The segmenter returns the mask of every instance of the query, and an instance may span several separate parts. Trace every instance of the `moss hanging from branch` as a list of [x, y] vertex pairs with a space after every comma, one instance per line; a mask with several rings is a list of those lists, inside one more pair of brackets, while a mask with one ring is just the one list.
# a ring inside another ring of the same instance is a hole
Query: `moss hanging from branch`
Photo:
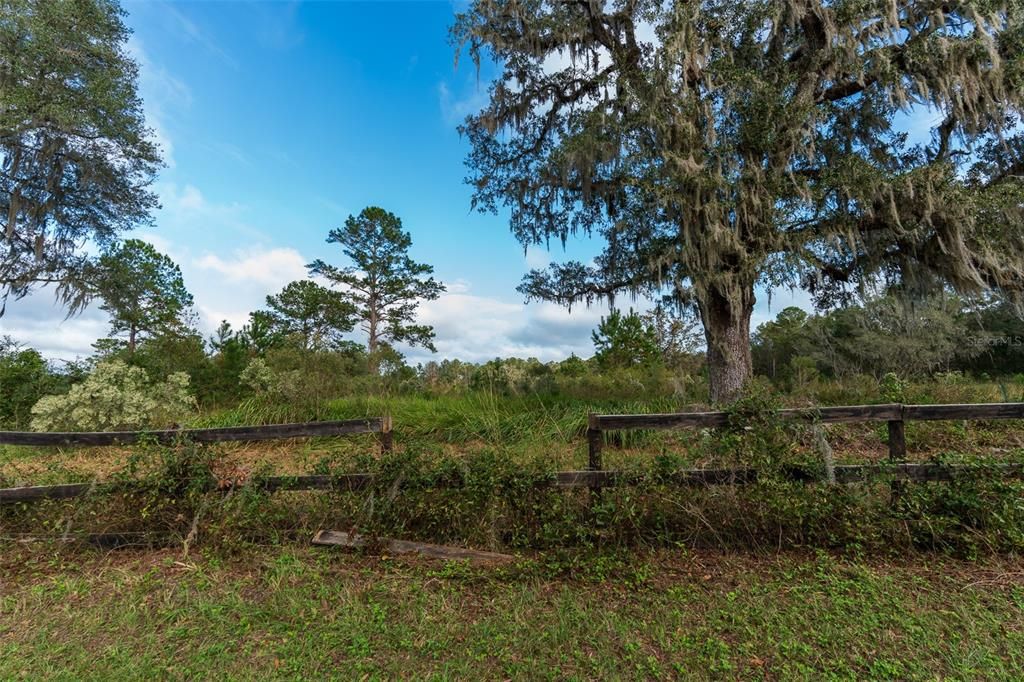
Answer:
[[[737, 324], [748, 316], [756, 283], [804, 285], [824, 303], [878, 278], [913, 288], [945, 283], [968, 292], [998, 287], [1018, 298], [1024, 290], [1024, 143], [1019, 132], [1024, 86], [1024, 11], [1020, 2], [946, 2], [763, 0], [750, 2], [633, 0], [560, 2], [479, 0], [456, 19], [452, 41], [478, 64], [490, 58], [500, 66], [486, 109], [468, 118], [461, 129], [473, 146], [467, 161], [477, 209], [510, 209], [512, 233], [524, 244], [544, 244], [580, 233], [603, 236], [606, 248], [592, 265], [564, 264], [528, 274], [519, 290], [528, 296], [570, 304], [664, 289], [690, 292], [703, 310], [714, 301]], [[930, 126], [931, 142], [910, 145], [905, 127]], [[709, 329], [709, 345], [720, 336]]]

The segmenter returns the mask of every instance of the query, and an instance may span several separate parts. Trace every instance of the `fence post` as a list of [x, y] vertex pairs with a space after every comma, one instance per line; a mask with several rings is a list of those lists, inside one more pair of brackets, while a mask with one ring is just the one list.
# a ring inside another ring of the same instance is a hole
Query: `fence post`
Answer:
[[[905, 434], [905, 422], [903, 419], [904, 407], [901, 403], [899, 407], [901, 419], [888, 421], [888, 438], [889, 458], [890, 464], [899, 464], [905, 462], [907, 452]], [[891, 490], [893, 504], [898, 499], [899, 495], [903, 488], [903, 481], [892, 481]]]
[[[587, 438], [588, 444], [588, 469], [592, 471], [599, 471], [603, 470], [602, 459], [603, 434], [596, 416], [594, 413], [588, 413], [588, 420]], [[591, 492], [591, 503], [601, 493], [601, 487], [595, 484], [590, 486]]]
[[393, 448], [393, 443], [392, 420], [390, 413], [386, 413], [381, 420], [381, 424], [380, 441], [382, 454], [387, 454], [391, 452]]

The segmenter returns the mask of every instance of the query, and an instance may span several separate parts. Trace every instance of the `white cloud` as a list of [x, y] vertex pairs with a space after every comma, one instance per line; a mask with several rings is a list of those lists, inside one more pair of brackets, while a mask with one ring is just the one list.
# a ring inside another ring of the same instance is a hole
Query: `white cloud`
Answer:
[[209, 207], [198, 186], [187, 184], [179, 190], [176, 184], [165, 184], [161, 186], [162, 192], [160, 197], [163, 207], [170, 210], [183, 212], [188, 211], [198, 212], [208, 210]]
[[248, 322], [250, 310], [230, 309], [224, 310], [203, 305], [198, 305], [196, 308], [200, 318], [202, 330], [208, 333], [213, 332], [220, 324], [223, 320], [229, 322], [233, 329], [239, 330]]
[[210, 333], [225, 319], [238, 329], [247, 321], [250, 312], [264, 308], [266, 296], [279, 292], [289, 282], [307, 278], [306, 259], [295, 248], [258, 246], [239, 250], [225, 256], [208, 252], [182, 264], [187, 284], [194, 295], [196, 308], [200, 315], [200, 326], [204, 332]]
[[[548, 303], [525, 304], [516, 300], [474, 294], [472, 284], [462, 279], [446, 283], [449, 290], [438, 299], [420, 304], [418, 320], [435, 328], [437, 355], [419, 348], [401, 348], [411, 363], [445, 358], [481, 362], [498, 357], [535, 357], [543, 361], [559, 360], [574, 354], [588, 358], [593, 352], [590, 333], [607, 309], [605, 305], [567, 309]], [[202, 333], [207, 336], [225, 319], [237, 329], [244, 325], [251, 311], [264, 307], [265, 297], [280, 290], [288, 282], [306, 277], [306, 258], [295, 249], [283, 247], [253, 247], [225, 255], [210, 253], [180, 259], [187, 285], [194, 295]], [[0, 319], [0, 334], [8, 334], [55, 359], [71, 359], [90, 355], [92, 342], [108, 334], [108, 317], [94, 306], [78, 317], [63, 321], [64, 312], [54, 304], [45, 289], [22, 301], [10, 303], [8, 314]], [[158, 236], [141, 234], [163, 252], [173, 254], [177, 245]], [[354, 333], [353, 338], [362, 343], [363, 337]]]
[[549, 303], [525, 304], [492, 297], [473, 295], [469, 283], [465, 283], [456, 290], [449, 284], [449, 291], [437, 300], [421, 303], [419, 321], [433, 326], [436, 334], [437, 355], [418, 348], [401, 348], [410, 363], [447, 359], [482, 362], [498, 357], [535, 357], [543, 361], [563, 359], [573, 353], [586, 357], [593, 353], [590, 333], [602, 314], [608, 310], [603, 306], [568, 310]]
[[444, 283], [448, 294], [459, 294], [466, 293], [470, 290], [470, 285], [468, 281], [460, 278], [453, 281]]
[[[526, 304], [516, 300], [474, 294], [472, 284], [460, 279], [445, 283], [448, 291], [436, 300], [423, 302], [419, 309], [419, 322], [435, 327], [437, 355], [420, 348], [400, 347], [410, 363], [447, 359], [482, 362], [498, 357], [535, 357], [543, 361], [561, 360], [572, 354], [588, 358], [593, 352], [591, 333], [608, 309], [606, 304], [568, 309], [546, 302]], [[193, 293], [203, 335], [208, 335], [225, 319], [237, 329], [245, 324], [251, 311], [264, 307], [266, 295], [278, 292], [288, 282], [306, 277], [306, 257], [291, 247], [254, 247], [223, 256], [211, 253], [180, 260], [187, 284]], [[64, 311], [53, 303], [49, 290], [42, 290], [23, 300], [9, 302], [7, 314], [0, 319], [0, 332], [42, 351], [47, 358], [68, 360], [89, 355], [93, 341], [108, 334], [108, 317], [95, 305], [82, 314], [64, 321]], [[773, 318], [788, 305], [811, 310], [808, 293], [779, 288], [770, 293], [760, 289], [751, 329]], [[159, 236], [139, 234], [164, 253], [175, 254], [176, 245]], [[648, 309], [648, 300], [618, 302], [622, 308]], [[353, 334], [352, 339], [362, 342], [360, 334]]]
[[65, 319], [66, 312], [54, 300], [52, 290], [42, 289], [21, 300], [8, 302], [5, 315], [0, 318], [0, 335], [9, 335], [18, 341], [38, 350], [46, 357], [53, 360], [72, 360], [92, 354], [92, 342], [107, 335], [109, 328], [109, 317], [95, 306], [88, 309], [80, 315]]
[[253, 248], [237, 251], [230, 257], [225, 259], [215, 254], [207, 254], [196, 260], [195, 265], [200, 269], [216, 271], [233, 283], [250, 282], [267, 287], [275, 291], [292, 281], [305, 278], [307, 274], [306, 261], [298, 251], [292, 248], [277, 248], [269, 249]]
[[489, 104], [489, 96], [485, 87], [473, 79], [471, 83], [466, 84], [464, 88], [465, 92], [460, 96], [452, 92], [447, 83], [443, 81], [438, 84], [438, 92], [441, 114], [445, 123], [450, 126], [461, 125], [467, 116], [478, 113]]
[[220, 202], [210, 199], [197, 187], [189, 183], [183, 185], [173, 182], [157, 182], [154, 187], [162, 206], [155, 216], [162, 230], [174, 231], [182, 228], [193, 229], [200, 225], [204, 230], [213, 231], [231, 230], [246, 238], [247, 241], [256, 243], [269, 241], [268, 235], [248, 223], [244, 218], [247, 209], [245, 205], [235, 202]]
[[186, 214], [205, 213], [210, 213], [215, 211], [228, 212], [232, 210], [231, 206], [221, 207], [215, 207], [209, 204], [199, 189], [190, 183], [180, 186], [172, 182], [158, 182], [155, 187], [161, 203], [161, 210], [173, 218], [182, 217]]
[[533, 269], [544, 269], [550, 264], [551, 260], [550, 252], [548, 250], [536, 245], [530, 245], [526, 247], [525, 258], [525, 262], [528, 268]]

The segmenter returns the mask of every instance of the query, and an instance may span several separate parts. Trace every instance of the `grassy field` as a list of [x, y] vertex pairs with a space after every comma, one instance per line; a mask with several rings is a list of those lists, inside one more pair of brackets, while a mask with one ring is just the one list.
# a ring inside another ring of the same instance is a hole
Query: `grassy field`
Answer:
[[[1024, 544], [1021, 484], [990, 481], [911, 486], [893, 503], [888, 484], [840, 487], [764, 484], [706, 489], [608, 488], [595, 507], [586, 494], [518, 488], [532, 473], [585, 467], [584, 425], [586, 412], [652, 412], [683, 408], [665, 400], [596, 402], [480, 394], [434, 398], [340, 399], [311, 414], [246, 407], [201, 416], [195, 426], [392, 415], [396, 425], [394, 456], [380, 460], [373, 437], [223, 447], [202, 454], [186, 449], [62, 449], [0, 448], [0, 482], [6, 485], [104, 479], [127, 471], [152, 485], [138, 492], [0, 508], [0, 679], [185, 679], [216, 676], [238, 679], [447, 679], [1020, 679], [1024, 674], [1024, 574], [1016, 557]], [[605, 449], [606, 468], [734, 465], [750, 457], [813, 458], [813, 440], [806, 428], [762, 437], [759, 431], [730, 436], [701, 430], [633, 435]], [[352, 493], [186, 494], [175, 488], [182, 456], [197, 457], [218, 476], [359, 471], [372, 466], [383, 482], [379, 490]], [[489, 569], [312, 548], [307, 544], [315, 529], [353, 526], [370, 533], [515, 552], [523, 559], [512, 568]], [[1022, 461], [1024, 436], [1018, 422], [908, 424], [909, 458], [918, 461]], [[838, 462], [873, 462], [887, 457], [884, 424], [831, 425], [827, 434]], [[58, 541], [62, 537], [86, 538], [89, 532], [123, 532], [160, 548], [104, 551]], [[436, 468], [465, 477], [466, 487], [446, 492], [393, 487], [387, 482], [428, 474]], [[999, 400], [992, 387], [959, 388], [920, 402]], [[830, 404], [868, 402], [864, 396], [841, 395]], [[190, 529], [199, 532], [188, 553], [182, 545]]]
[[26, 548], [3, 554], [0, 596], [0, 678], [133, 679], [216, 677], [243, 679], [529, 678], [534, 679], [1019, 679], [1024, 669], [1024, 575], [1016, 562], [995, 560], [972, 564], [923, 556], [897, 561], [839, 559], [825, 554], [750, 555], [675, 551], [627, 554], [538, 556], [511, 569], [471, 569], [463, 565], [360, 556], [301, 546], [279, 546], [241, 557], [182, 556], [180, 551], [60, 554]]

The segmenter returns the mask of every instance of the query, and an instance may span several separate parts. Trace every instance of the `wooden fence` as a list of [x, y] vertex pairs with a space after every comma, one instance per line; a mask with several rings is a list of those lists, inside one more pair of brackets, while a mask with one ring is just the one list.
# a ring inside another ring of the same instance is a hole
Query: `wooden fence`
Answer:
[[[834, 466], [829, 480], [841, 484], [867, 482], [884, 476], [893, 481], [948, 481], [977, 471], [977, 466], [906, 462], [905, 421], [1024, 419], [1024, 403], [917, 405], [892, 404], [779, 410], [779, 419], [823, 423], [888, 422], [889, 463]], [[361, 433], [379, 433], [382, 453], [392, 450], [392, 425], [389, 417], [371, 419], [313, 423], [144, 432], [64, 433], [0, 432], [0, 444], [90, 446], [128, 444], [149, 440], [167, 443], [186, 438], [198, 442], [248, 441], [333, 436]], [[587, 429], [588, 470], [555, 472], [537, 484], [563, 489], [588, 488], [592, 490], [640, 483], [650, 478], [642, 472], [603, 470], [602, 455], [606, 432], [622, 430], [679, 429], [726, 426], [731, 418], [728, 412], [619, 415], [589, 414]], [[373, 474], [366, 473], [332, 475], [276, 476], [246, 482], [270, 490], [321, 490], [358, 491], [373, 485]], [[75, 483], [0, 489], [0, 503], [72, 498], [100, 490], [115, 490], [130, 485], [125, 483]], [[682, 469], [657, 479], [661, 484], [683, 486], [743, 485], [758, 481], [758, 470], [748, 468]], [[806, 483], [822, 482], [821, 472], [816, 469], [792, 466], [781, 472], [790, 480]], [[1024, 478], [1024, 464], [1000, 463], [984, 467], [1008, 478]], [[464, 484], [457, 477], [436, 482], [435, 488], [457, 488]], [[210, 486], [210, 490], [235, 486], [231, 483]]]
[[[1024, 403], [954, 404], [932, 405], [907, 405], [893, 404], [783, 409], [775, 414], [782, 420], [799, 420], [818, 424], [870, 422], [887, 422], [890, 466], [884, 468], [907, 480], [948, 480], [954, 473], [954, 467], [930, 464], [906, 464], [905, 422], [912, 421], [1024, 419]], [[602, 450], [606, 431], [635, 430], [667, 430], [726, 426], [730, 422], [729, 412], [718, 412], [615, 415], [590, 414], [588, 420], [587, 438], [588, 444], [588, 466], [591, 471], [602, 471]], [[880, 471], [882, 467], [875, 465], [851, 465], [836, 468], [836, 482], [850, 482], [865, 480], [863, 475]], [[1014, 465], [1004, 465], [1007, 475], [1020, 476], [1020, 467]], [[798, 479], [802, 474], [795, 469], [792, 475]]]
[[[241, 442], [330, 437], [368, 433], [377, 433], [382, 453], [390, 452], [394, 446], [391, 416], [386, 417], [349, 420], [198, 429], [180, 429], [149, 431], [83, 432], [0, 432], [0, 445], [58, 446], [113, 446], [152, 442], [164, 444], [185, 441], [202, 443]], [[81, 496], [100, 490], [123, 488], [127, 485], [119, 482], [107, 484], [85, 483], [72, 483], [43, 486], [28, 486], [0, 489], [0, 502], [26, 502], [44, 499], [63, 499]], [[270, 490], [291, 488], [296, 489], [319, 489], [325, 487], [321, 479], [328, 477], [300, 476], [296, 477], [273, 477], [263, 480], [263, 485]]]

